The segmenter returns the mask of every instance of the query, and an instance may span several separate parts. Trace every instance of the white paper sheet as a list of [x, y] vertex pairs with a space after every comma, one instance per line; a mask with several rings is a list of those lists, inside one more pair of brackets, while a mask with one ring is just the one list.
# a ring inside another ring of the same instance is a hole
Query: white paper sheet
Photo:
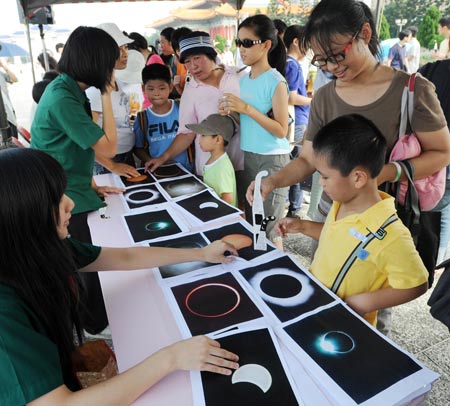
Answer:
[[191, 218], [191, 222], [196, 223], [200, 226], [212, 223], [221, 220], [226, 221], [238, 217], [243, 212], [229, 203], [222, 201], [212, 190], [204, 190], [191, 196], [179, 198], [175, 203]]
[[145, 241], [157, 241], [168, 236], [177, 236], [188, 231], [188, 227], [176, 209], [169, 204], [163, 204], [159, 206], [145, 207], [136, 210], [131, 214], [127, 214], [123, 215], [123, 221], [131, 241], [134, 243], [139, 243]]

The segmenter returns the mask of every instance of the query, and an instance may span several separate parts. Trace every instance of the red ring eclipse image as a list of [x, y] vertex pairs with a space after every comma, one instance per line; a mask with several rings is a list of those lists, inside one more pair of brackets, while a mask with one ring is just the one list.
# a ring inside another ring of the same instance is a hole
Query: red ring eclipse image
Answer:
[[[190, 291], [185, 300], [185, 304], [187, 308], [191, 313], [200, 317], [211, 318], [215, 318], [224, 316], [229, 314], [235, 310], [239, 305], [241, 300], [239, 292], [234, 288], [228, 285], [220, 283], [209, 283], [197, 287]], [[212, 314], [214, 315], [204, 314], [200, 313], [192, 309], [189, 303], [191, 296], [196, 292], [204, 288], [210, 287], [211, 286], [217, 286], [222, 287], [228, 289], [234, 293], [236, 297], [236, 302], [231, 308], [224, 312], [219, 314]]]

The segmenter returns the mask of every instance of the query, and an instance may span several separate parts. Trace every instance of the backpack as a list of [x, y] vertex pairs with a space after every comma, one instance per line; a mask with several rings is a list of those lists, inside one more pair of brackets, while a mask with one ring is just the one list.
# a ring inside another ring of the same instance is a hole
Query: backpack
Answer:
[[450, 59], [446, 59], [431, 63], [427, 63], [427, 64], [420, 68], [418, 72], [423, 76], [429, 80], [435, 85], [436, 89], [436, 93], [440, 102], [442, 108], [448, 125], [450, 125]]
[[[144, 135], [144, 148], [148, 153], [149, 149], [149, 144], [147, 136], [148, 130], [148, 117], [146, 111], [147, 110], [143, 110], [138, 112], [136, 118], [138, 121], [141, 131]], [[195, 143], [191, 143], [187, 150], [188, 158], [189, 162], [193, 165], [195, 161]], [[179, 100], [174, 100], [175, 104], [179, 108], [180, 104]]]

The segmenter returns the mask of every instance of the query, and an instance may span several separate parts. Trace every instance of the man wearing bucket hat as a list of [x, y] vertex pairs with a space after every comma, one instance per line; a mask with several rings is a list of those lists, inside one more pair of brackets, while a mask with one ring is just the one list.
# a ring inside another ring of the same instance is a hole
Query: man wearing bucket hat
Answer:
[[[111, 101], [117, 132], [117, 155], [113, 158], [107, 158], [97, 154], [95, 158], [96, 162], [94, 166], [94, 175], [112, 172], [121, 176], [129, 177], [140, 176], [135, 168], [132, 155], [132, 151], [135, 141], [130, 122], [130, 102], [128, 97], [124, 90], [125, 84], [116, 77], [116, 88], [111, 93]], [[120, 54], [115, 65], [115, 72], [126, 69], [128, 62], [128, 43], [134, 42], [120, 30], [116, 24], [112, 23], [104, 23], [96, 26], [109, 34], [116, 42], [120, 50]], [[86, 90], [86, 94], [90, 101], [93, 119], [100, 127], [103, 120], [101, 97], [100, 91], [94, 87], [91, 87]]]
[[[188, 148], [195, 141], [195, 171], [197, 175], [201, 176], [205, 164], [209, 157], [208, 153], [201, 150], [199, 142], [200, 136], [188, 128], [186, 124], [199, 123], [210, 115], [218, 112], [219, 101], [224, 94], [229, 92], [239, 96], [239, 82], [240, 74], [236, 68], [216, 64], [217, 53], [214, 48], [210, 36], [204, 32], [197, 31], [191, 33], [180, 39], [180, 62], [184, 63], [189, 72], [189, 76], [180, 103], [180, 111], [179, 130], [177, 136], [171, 146], [161, 157], [152, 159], [149, 168], [152, 171]], [[238, 187], [238, 195], [241, 196], [239, 188], [241, 173], [243, 169], [243, 154], [240, 148], [240, 135], [239, 130], [228, 145], [227, 150], [234, 167], [237, 172], [236, 176]]]

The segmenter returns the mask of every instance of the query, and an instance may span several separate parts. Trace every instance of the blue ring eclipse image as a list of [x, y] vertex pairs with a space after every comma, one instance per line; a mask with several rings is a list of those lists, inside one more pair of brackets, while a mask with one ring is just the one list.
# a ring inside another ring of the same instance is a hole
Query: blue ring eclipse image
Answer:
[[346, 333], [339, 331], [330, 331], [320, 336], [318, 340], [318, 346], [320, 351], [325, 354], [329, 354], [333, 355], [344, 354], [350, 353], [355, 347], [355, 343], [352, 337]]
[[152, 222], [145, 225], [145, 229], [150, 232], [163, 230], [169, 227], [171, 225], [167, 222]]

